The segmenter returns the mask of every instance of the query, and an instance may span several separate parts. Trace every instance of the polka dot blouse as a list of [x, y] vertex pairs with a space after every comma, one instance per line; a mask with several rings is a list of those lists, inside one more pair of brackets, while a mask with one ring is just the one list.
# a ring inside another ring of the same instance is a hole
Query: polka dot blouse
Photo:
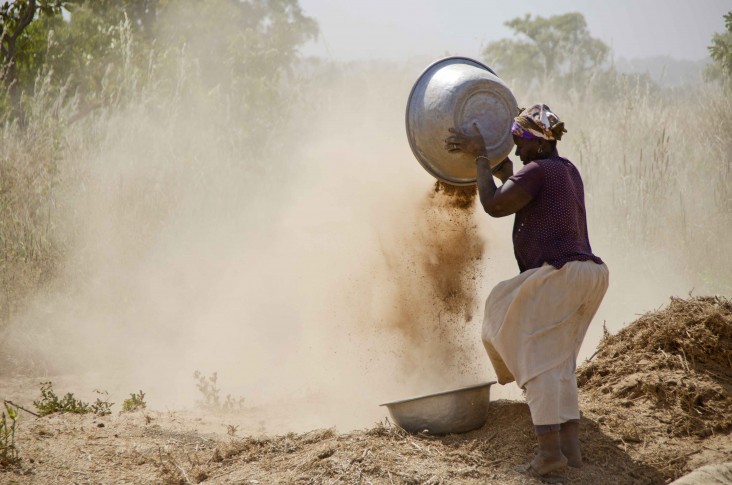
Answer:
[[569, 160], [559, 157], [531, 161], [509, 179], [519, 185], [532, 196], [532, 200], [515, 215], [513, 234], [514, 252], [521, 272], [549, 263], [558, 269], [568, 262], [591, 260], [601, 265], [603, 261], [592, 253], [587, 230], [583, 182], [577, 169]]

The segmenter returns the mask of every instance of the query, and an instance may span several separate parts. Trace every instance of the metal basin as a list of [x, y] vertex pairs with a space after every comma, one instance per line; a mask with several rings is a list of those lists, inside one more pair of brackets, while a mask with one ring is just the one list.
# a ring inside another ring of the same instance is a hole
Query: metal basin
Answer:
[[422, 73], [412, 88], [407, 104], [406, 115], [406, 130], [410, 146], [419, 163], [432, 175], [441, 181], [454, 185], [470, 185], [476, 183], [477, 173], [474, 157], [462, 153], [448, 153], [444, 147], [444, 139], [449, 135], [448, 128], [454, 127], [465, 132], [471, 132], [475, 122], [485, 140], [487, 155], [493, 168], [512, 151], [513, 141], [510, 130], [513, 119], [518, 113], [517, 102], [512, 92], [500, 78], [487, 66], [473, 59], [462, 57], [448, 57], [432, 64]]
[[434, 435], [440, 435], [454, 433], [464, 433], [481, 427], [486, 423], [490, 394], [490, 386], [497, 382], [493, 381], [488, 383], [382, 404], [387, 407], [391, 416], [396, 424], [411, 433], [427, 432]]

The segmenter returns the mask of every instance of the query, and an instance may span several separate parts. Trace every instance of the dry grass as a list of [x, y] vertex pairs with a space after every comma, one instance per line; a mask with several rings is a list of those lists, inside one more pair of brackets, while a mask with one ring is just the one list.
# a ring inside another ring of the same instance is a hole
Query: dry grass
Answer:
[[[61, 271], [70, 281], [85, 281], [83, 272], [115, 258], [113, 269], [131, 265], [164, 235], [184, 241], [191, 226], [204, 235], [236, 226], [262, 228], [268, 221], [258, 221], [256, 204], [286, 203], [287, 194], [276, 192], [293, 156], [277, 165], [260, 153], [297, 153], [300, 138], [276, 136], [252, 147], [252, 134], [280, 127], [279, 120], [231, 113], [231, 99], [217, 90], [202, 90], [196, 72], [179, 59], [176, 73], [147, 72], [153, 82], [138, 84], [133, 70], [117, 89], [134, 94], [132, 104], [105, 106], [82, 117], [74, 97], [40, 90], [29, 103], [28, 125], [23, 129], [7, 121], [2, 127], [0, 150], [0, 331], [27, 309], [39, 288], [68, 284], [55, 278]], [[518, 93], [521, 100], [545, 99], [566, 122], [569, 132], [560, 149], [581, 168], [586, 185], [592, 238], [619, 254], [630, 254], [638, 272], [656, 273], [656, 255], [696, 284], [696, 292], [732, 294], [732, 252], [721, 250], [732, 235], [732, 101], [713, 85], [655, 93], [627, 84], [608, 98], [594, 98], [588, 94], [544, 92]], [[79, 479], [64, 464], [73, 443], [84, 450], [84, 467], [93, 453], [111, 470], [122, 462], [121, 473], [141, 483], [247, 480], [362, 483], [369, 480], [384, 483], [522, 483], [511, 467], [531, 456], [533, 439], [528, 411], [522, 403], [496, 403], [487, 427], [468, 435], [444, 438], [412, 437], [388, 425], [341, 435], [331, 430], [220, 442], [193, 434], [173, 435], [164, 430], [140, 425], [129, 435], [91, 449], [85, 448], [94, 423], [52, 421], [56, 438], [69, 434], [57, 456], [35, 466], [37, 484], [63, 475], [63, 482]], [[615, 483], [662, 483], [688, 470], [691, 457], [709, 440], [730, 432], [729, 300], [708, 298], [672, 302], [670, 308], [647, 316], [604, 342], [596, 359], [581, 370], [584, 423], [582, 438], [589, 466], [570, 475], [573, 483], [602, 483], [609, 473]], [[379, 89], [391, 65], [377, 72], [352, 67], [346, 74], [358, 84], [347, 84], [349, 93]], [[24, 352], [16, 342], [0, 341], [0, 369], [28, 368], [29, 361], [6, 362]], [[308, 107], [337, 102], [327, 97], [328, 86], [293, 89], [287, 96], [315, 99]], [[50, 440], [24, 426], [19, 439], [31, 442], [39, 457]], [[155, 83], [165, 75], [176, 90]], [[138, 468], [146, 470], [143, 479], [136, 480]], [[119, 453], [114, 444], [128, 446]], [[26, 338], [36, 338], [35, 327]]]
[[626, 443], [637, 444], [634, 457], [656, 468], [666, 476], [679, 476], [686, 468], [689, 456], [700, 451], [692, 445], [704, 438], [729, 435], [732, 425], [732, 301], [719, 297], [698, 297], [686, 300], [673, 298], [667, 308], [646, 314], [616, 334], [605, 336], [594, 359], [579, 368], [578, 381], [590, 415]]
[[[180, 428], [180, 424], [196, 426], [181, 413], [173, 417], [168, 413], [124, 414], [102, 418], [66, 415], [23, 422], [19, 437], [23, 459], [19, 466], [4, 475], [10, 482], [16, 477], [24, 483], [47, 483], [51, 481], [73, 481], [82, 478], [94, 481], [132, 481], [136, 483], [340, 483], [349, 484], [374, 483], [415, 484], [419, 483], [524, 484], [527, 479], [513, 469], [533, 455], [534, 439], [528, 408], [524, 403], [497, 400], [490, 409], [489, 422], [484, 428], [467, 434], [439, 437], [410, 435], [387, 421], [365, 430], [341, 434], [332, 429], [322, 429], [300, 434], [235, 438], [206, 435]], [[644, 483], [651, 484], [663, 483], [663, 478], [654, 468], [635, 462], [593, 421], [585, 420], [581, 438], [584, 445], [587, 465], [581, 470], [569, 470], [567, 476], [572, 483], [589, 485], [603, 482], [603, 477], [611, 475], [618, 484]]]
[[[297, 142], [308, 134], [298, 129], [298, 137], [285, 128], [294, 109], [313, 110], [332, 102], [328, 81], [338, 75], [352, 78], [351, 91], [374, 89], [373, 83], [362, 86], [363, 78], [382, 78], [394, 66], [381, 66], [376, 77], [373, 66], [338, 68], [331, 65], [313, 66], [310, 78], [283, 85], [282, 98], [294, 102], [289, 113], [232, 112], [230, 97], [216, 90], [205, 89], [198, 74], [183, 53], [172, 50], [166, 57], [165, 66], [149, 65], [144, 70], [130, 65], [102, 96], [111, 102], [89, 113], [79, 108], [76, 97], [46, 88], [49, 75], [39, 79], [35, 97], [27, 99], [28, 124], [25, 130], [10, 122], [3, 124], [0, 153], [0, 245], [3, 254], [0, 275], [5, 291], [0, 297], [0, 329], [27, 306], [34, 291], [52, 281], [62, 268], [77, 268], [90, 262], [68, 258], [87, 239], [90, 222], [104, 217], [112, 235], [134, 257], [151, 244], [159, 234], [183, 220], [215, 214], [223, 221], [241, 216], [240, 208], [253, 204], [253, 194], [277, 190], [277, 179], [270, 174], [289, 175], [274, 162], [281, 153], [297, 153]], [[732, 239], [732, 109], [731, 100], [717, 86], [705, 85], [678, 90], [649, 91], [646, 86], [620, 83], [611, 96], [593, 96], [591, 89], [581, 93], [542, 92], [516, 93], [520, 100], [551, 99], [551, 106], [565, 119], [570, 132], [561, 145], [562, 152], [578, 164], [585, 180], [592, 239], [620, 253], [628, 253], [638, 270], [650, 274], [657, 272], [658, 254], [701, 293], [732, 293], [732, 253], [712, 250], [716, 243]], [[129, 51], [130, 38], [119, 46]]]
[[[411, 435], [386, 420], [369, 429], [341, 434], [332, 429], [272, 436], [229, 437], [200, 434], [193, 429], [202, 421], [181, 413], [122, 413], [118, 416], [62, 415], [33, 419], [25, 415], [16, 435], [22, 462], [4, 476], [22, 478], [24, 483], [46, 483], [50, 480], [73, 481], [80, 477], [100, 481], [130, 480], [139, 483], [415, 483], [522, 484], [527, 480], [513, 469], [534, 454], [535, 441], [528, 405], [511, 401], [494, 401], [489, 409], [488, 421], [483, 428], [466, 434], [445, 436]], [[664, 484], [702, 465], [724, 462], [732, 451], [731, 355], [732, 351], [732, 302], [719, 296], [672, 300], [667, 308], [644, 315], [617, 334], [605, 336], [595, 358], [579, 368], [582, 421], [580, 438], [586, 463], [582, 470], [568, 469], [566, 477], [571, 484]]]
[[[580, 368], [579, 381], [582, 389], [601, 402], [607, 402], [631, 411], [641, 407], [644, 413], [629, 412], [626, 426], [639, 436], [648, 431], [652, 432], [662, 423], [661, 428], [670, 435], [683, 436], [693, 435], [701, 437], [727, 430], [732, 424], [732, 302], [720, 297], [701, 297], [688, 300], [673, 299], [666, 309], [645, 315], [615, 335], [605, 337], [595, 359]], [[646, 419], [650, 413], [654, 418], [653, 429], [646, 430], [643, 422], [636, 422], [636, 416]]]
[[671, 89], [653, 89], [646, 85], [628, 80], [617, 84], [609, 96], [595, 96], [591, 87], [582, 92], [570, 92], [564, 95], [555, 89], [542, 88], [526, 93], [517, 93], [517, 98], [525, 104], [545, 100], [565, 122], [568, 132], [559, 145], [560, 151], [578, 166], [585, 182], [590, 232], [594, 248], [617, 256], [610, 269], [630, 269], [651, 276], [661, 273], [661, 264], [691, 283], [689, 287], [702, 294], [732, 294], [732, 278], [728, 270], [732, 265], [732, 252], [714, 250], [732, 237], [732, 115], [732, 100], [719, 85], [708, 84]]

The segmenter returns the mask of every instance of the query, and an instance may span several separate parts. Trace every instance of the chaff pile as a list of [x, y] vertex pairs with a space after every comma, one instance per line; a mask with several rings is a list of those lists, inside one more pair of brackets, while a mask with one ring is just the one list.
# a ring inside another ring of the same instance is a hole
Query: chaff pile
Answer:
[[[611, 408], [627, 408], [622, 421], [616, 423], [626, 441], [639, 441], [642, 435], [649, 432], [661, 432], [671, 436], [691, 436], [703, 437], [729, 429], [732, 425], [732, 301], [721, 297], [697, 297], [688, 299], [673, 298], [667, 307], [659, 311], [647, 313], [615, 335], [605, 335], [594, 360], [585, 364], [579, 369], [578, 382], [584, 395]], [[612, 418], [614, 413], [608, 412], [608, 418]]]

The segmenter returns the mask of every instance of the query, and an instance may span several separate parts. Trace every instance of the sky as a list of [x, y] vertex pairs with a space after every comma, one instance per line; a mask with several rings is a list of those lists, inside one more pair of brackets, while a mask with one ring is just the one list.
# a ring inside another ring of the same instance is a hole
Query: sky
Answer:
[[528, 14], [547, 17], [572, 12], [581, 12], [585, 17], [591, 34], [610, 45], [616, 59], [667, 56], [681, 60], [697, 61], [708, 57], [707, 47], [713, 34], [724, 30], [723, 14], [732, 10], [732, 0], [644, 0], [586, 1], [554, 0], [550, 2], [537, 0], [502, 1], [494, 0], [299, 0], [304, 12], [318, 21], [320, 28], [320, 38], [304, 47], [302, 53], [342, 61], [379, 59], [402, 60], [413, 58], [437, 58], [449, 55], [479, 56], [481, 48], [492, 41], [511, 36], [511, 31], [502, 24], [508, 20]]

